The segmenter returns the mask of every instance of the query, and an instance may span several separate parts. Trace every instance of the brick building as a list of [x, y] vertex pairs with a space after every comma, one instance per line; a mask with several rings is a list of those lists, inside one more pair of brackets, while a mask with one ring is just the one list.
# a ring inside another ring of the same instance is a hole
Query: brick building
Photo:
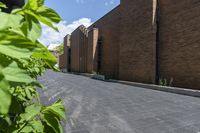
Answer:
[[70, 35], [68, 35], [64, 37], [64, 44], [63, 42], [64, 46], [63, 45], [64, 49], [64, 53], [63, 54], [59, 56], [59, 68], [64, 72], [71, 71], [71, 56], [70, 41]]
[[91, 73], [94, 71], [102, 74], [109, 78], [138, 82], [156, 84], [159, 80], [163, 78], [168, 80], [173, 78], [173, 86], [200, 89], [200, 19], [200, 1], [194, 0], [184, 0], [182, 1], [174, 0], [121, 0], [121, 4], [87, 28], [83, 26], [81, 26], [72, 33], [70, 41], [71, 46], [71, 54], [64, 54], [60, 63], [60, 67], [71, 55], [71, 64], [67, 66], [71, 66], [71, 70], [77, 72], [84, 72]]

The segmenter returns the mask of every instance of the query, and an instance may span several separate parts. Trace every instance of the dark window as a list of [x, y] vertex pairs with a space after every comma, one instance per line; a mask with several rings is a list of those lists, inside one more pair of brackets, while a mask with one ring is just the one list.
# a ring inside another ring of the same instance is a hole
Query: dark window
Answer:
[[71, 71], [71, 48], [69, 48], [68, 51], [68, 71]]
[[102, 65], [101, 67], [102, 62], [101, 64], [102, 58], [102, 39], [101, 37], [98, 41], [97, 48], [97, 72], [99, 73], [101, 69]]

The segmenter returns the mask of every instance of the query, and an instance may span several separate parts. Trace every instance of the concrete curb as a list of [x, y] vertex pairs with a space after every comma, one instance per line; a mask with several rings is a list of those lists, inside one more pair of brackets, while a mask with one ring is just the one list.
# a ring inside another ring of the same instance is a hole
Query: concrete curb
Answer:
[[[138, 87], [142, 87], [143, 88], [155, 90], [167, 92], [172, 93], [184, 95], [195, 97], [196, 97], [200, 98], [200, 90], [196, 90], [183, 88], [174, 87], [162, 86], [150, 84], [146, 84], [142, 83], [133, 82], [118, 80], [108, 79], [110, 80], [103, 80], [109, 82], [118, 83], [122, 84], [127, 85]], [[82, 73], [70, 73], [73, 74], [84, 76], [91, 78], [95, 77], [94, 76], [94, 74]]]
[[69, 74], [73, 74], [87, 77], [94, 79], [99, 80], [105, 81], [105, 76], [103, 75], [92, 74], [86, 73], [80, 73], [72, 72]]
[[200, 90], [187, 89], [183, 88], [173, 87], [162, 86], [150, 84], [139, 83], [126, 81], [114, 80], [107, 80], [110, 82], [118, 83], [127, 85], [131, 85], [132, 86], [145, 88], [155, 90], [167, 92], [178, 94], [185, 95], [189, 96], [196, 97], [200, 98]]
[[72, 74], [88, 77], [91, 78], [95, 75], [94, 74], [82, 73], [70, 72], [67, 73]]
[[103, 75], [96, 75], [98, 74], [92, 76], [93, 79], [105, 81], [105, 76]]

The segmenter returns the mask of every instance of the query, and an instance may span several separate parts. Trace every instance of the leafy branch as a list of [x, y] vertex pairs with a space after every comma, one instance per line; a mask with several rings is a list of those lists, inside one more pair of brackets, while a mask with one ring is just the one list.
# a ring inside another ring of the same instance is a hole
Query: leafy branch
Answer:
[[[49, 133], [59, 133], [63, 132], [61, 125], [61, 119], [65, 117], [65, 112], [63, 104], [61, 100], [59, 100], [50, 106], [45, 106], [40, 103], [39, 95], [36, 88], [43, 86], [37, 81], [37, 77], [43, 74], [46, 69], [54, 69], [56, 62], [55, 58], [38, 40], [42, 33], [41, 22], [57, 31], [59, 30], [54, 26], [54, 23], [59, 23], [61, 20], [60, 16], [52, 9], [44, 6], [44, 0], [28, 0], [26, 4], [22, 8], [13, 10], [12, 13], [5, 13], [0, 11], [0, 80], [0, 132], [7, 133], [17, 133], [21, 132], [32, 133], [40, 133], [44, 132]], [[0, 9], [7, 8], [6, 5], [0, 2]]]

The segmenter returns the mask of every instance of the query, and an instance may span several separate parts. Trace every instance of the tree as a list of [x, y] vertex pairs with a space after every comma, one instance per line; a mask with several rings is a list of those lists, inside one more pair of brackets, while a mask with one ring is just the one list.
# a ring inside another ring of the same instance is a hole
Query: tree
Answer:
[[64, 53], [64, 48], [63, 43], [61, 44], [55, 48], [55, 52], [61, 55], [62, 54]]
[[[45, 106], [40, 103], [39, 94], [36, 88], [43, 86], [37, 81], [37, 77], [43, 73], [47, 69], [55, 69], [56, 59], [38, 40], [42, 32], [41, 23], [43, 23], [54, 29], [58, 31], [56, 27], [52, 23], [58, 23], [62, 20], [57, 13], [53, 10], [49, 8], [44, 6], [44, 0], [28, 0], [26, 4], [21, 8], [13, 10], [12, 9], [12, 13], [8, 13], [0, 12], [0, 81], [0, 133], [18, 133], [22, 132], [29, 133], [43, 133], [41, 132], [50, 133], [58, 133], [63, 132], [61, 125], [61, 119], [65, 117], [64, 107], [61, 100], [59, 100], [50, 106]], [[5, 4], [0, 2], [0, 8], [6, 8]], [[12, 5], [8, 10], [3, 10], [9, 12], [11, 9], [17, 7]], [[4, 2], [9, 6], [13, 2], [9, 3]]]

